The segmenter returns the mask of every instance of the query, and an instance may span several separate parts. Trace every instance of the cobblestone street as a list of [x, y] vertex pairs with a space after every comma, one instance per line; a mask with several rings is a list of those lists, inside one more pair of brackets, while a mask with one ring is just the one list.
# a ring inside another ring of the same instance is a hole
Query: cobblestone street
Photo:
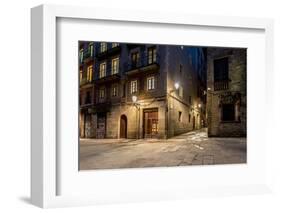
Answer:
[[80, 170], [105, 169], [128, 168], [159, 167], [181, 166], [194, 165], [227, 164], [231, 164], [246, 163], [246, 138], [208, 138], [207, 135], [206, 129], [202, 129], [180, 135], [167, 140], [151, 139], [141, 139], [137, 140], [133, 139], [80, 139]]

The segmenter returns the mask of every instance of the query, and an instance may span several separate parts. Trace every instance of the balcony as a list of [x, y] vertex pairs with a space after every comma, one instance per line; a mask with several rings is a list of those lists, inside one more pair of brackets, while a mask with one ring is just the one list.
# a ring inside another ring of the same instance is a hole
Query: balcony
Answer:
[[225, 90], [227, 90], [229, 87], [229, 80], [224, 80], [220, 81], [215, 81], [214, 84], [214, 91]]
[[155, 58], [150, 58], [150, 61], [148, 55], [144, 55], [141, 57], [136, 61], [135, 62], [131, 60], [127, 63], [124, 65], [126, 74], [129, 76], [137, 74], [141, 74], [145, 72], [155, 72], [159, 71], [159, 55], [157, 54]]
[[110, 56], [112, 56], [119, 53], [121, 51], [121, 47], [119, 45], [117, 46], [108, 48], [106, 51], [102, 52], [99, 51], [96, 55], [97, 59], [102, 60]]
[[81, 55], [79, 55], [79, 65], [82, 66], [83, 64], [88, 63], [88, 62], [93, 60], [93, 54], [91, 54], [91, 50], [89, 49], [87, 49], [83, 51], [83, 57], [81, 60]]
[[112, 68], [110, 67], [108, 67], [106, 71], [106, 75], [104, 77], [100, 78], [99, 79], [99, 75], [98, 77], [94, 79], [94, 83], [97, 84], [102, 84], [115, 82], [120, 80], [121, 77], [119, 73], [120, 73], [120, 70], [118, 70], [118, 72], [114, 74], [112, 74]]
[[83, 78], [82, 80], [81, 78], [80, 84], [80, 88], [83, 87], [83, 88], [87, 88], [92, 86], [92, 81], [85, 78]]

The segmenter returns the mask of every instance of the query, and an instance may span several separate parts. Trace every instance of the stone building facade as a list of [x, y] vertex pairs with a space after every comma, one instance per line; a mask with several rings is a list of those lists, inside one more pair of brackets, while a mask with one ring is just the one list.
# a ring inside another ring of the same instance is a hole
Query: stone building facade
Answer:
[[196, 48], [180, 46], [145, 44], [127, 44], [96, 42], [80, 42], [79, 66], [80, 70], [80, 137], [93, 138], [167, 138], [202, 127], [203, 110], [201, 108], [205, 106], [198, 93], [198, 73], [194, 64], [194, 58], [203, 53], [201, 48]]
[[242, 137], [246, 136], [246, 120], [247, 116], [246, 111], [246, 105], [247, 101], [246, 96], [246, 49], [236, 48], [207, 48], [207, 106], [208, 130], [208, 136], [235, 137]]

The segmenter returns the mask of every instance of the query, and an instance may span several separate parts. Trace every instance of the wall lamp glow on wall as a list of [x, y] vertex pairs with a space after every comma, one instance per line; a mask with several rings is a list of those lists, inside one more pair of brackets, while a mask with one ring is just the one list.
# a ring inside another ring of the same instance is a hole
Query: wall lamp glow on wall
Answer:
[[175, 89], [178, 90], [180, 86], [179, 83], [180, 82], [176, 82], [174, 85]]

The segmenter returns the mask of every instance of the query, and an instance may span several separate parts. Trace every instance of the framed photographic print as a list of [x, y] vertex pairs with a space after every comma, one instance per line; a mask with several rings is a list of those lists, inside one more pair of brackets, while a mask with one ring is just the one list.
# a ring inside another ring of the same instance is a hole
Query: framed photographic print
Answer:
[[272, 76], [272, 20], [266, 19], [206, 16], [193, 16], [186, 14], [165, 14], [142, 11], [119, 11], [107, 8], [108, 13], [104, 13], [98, 8], [91, 8], [44, 5], [32, 9], [32, 163], [32, 178], [31, 197], [34, 204], [43, 207], [67, 206], [152, 200], [179, 199], [198, 196], [205, 196], [261, 193], [270, 191], [270, 179], [271, 175], [268, 163], [266, 149], [269, 145], [269, 135], [264, 126], [266, 105], [273, 101], [268, 92]]

